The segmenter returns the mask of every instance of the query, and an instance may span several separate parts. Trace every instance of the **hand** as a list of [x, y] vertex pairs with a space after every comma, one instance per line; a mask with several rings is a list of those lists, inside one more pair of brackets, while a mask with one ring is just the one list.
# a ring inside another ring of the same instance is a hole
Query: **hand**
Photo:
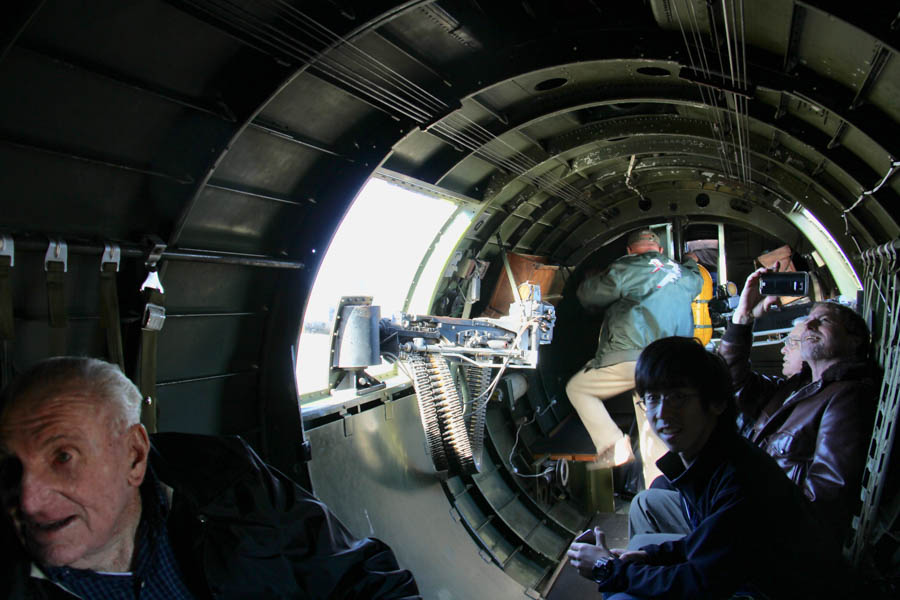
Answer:
[[588, 530], [578, 536], [570, 546], [567, 552], [570, 564], [578, 570], [579, 574], [588, 579], [592, 578], [593, 567], [598, 559], [615, 557], [606, 544], [605, 533], [596, 527], [592, 530]]
[[760, 317], [773, 306], [780, 302], [780, 298], [776, 296], [765, 296], [759, 293], [759, 278], [766, 273], [777, 272], [781, 263], [777, 262], [770, 268], [760, 268], [750, 274], [747, 278], [737, 306], [732, 317], [732, 321], [737, 324], [748, 324], [754, 319]]

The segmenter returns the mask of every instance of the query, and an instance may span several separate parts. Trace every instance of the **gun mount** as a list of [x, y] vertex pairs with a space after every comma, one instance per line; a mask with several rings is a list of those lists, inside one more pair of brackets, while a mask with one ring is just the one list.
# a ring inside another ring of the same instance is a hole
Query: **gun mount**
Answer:
[[333, 343], [334, 369], [354, 370], [353, 382], [366, 377], [360, 369], [378, 362], [377, 357], [406, 364], [418, 398], [419, 410], [429, 452], [436, 470], [446, 474], [471, 474], [479, 471], [487, 404], [506, 369], [528, 369], [537, 367], [539, 345], [551, 343], [555, 321], [555, 308], [542, 300], [539, 285], [522, 284], [521, 302], [512, 302], [508, 315], [497, 319], [483, 318], [468, 319], [404, 313], [381, 320], [379, 308], [371, 306], [371, 298], [341, 298]]

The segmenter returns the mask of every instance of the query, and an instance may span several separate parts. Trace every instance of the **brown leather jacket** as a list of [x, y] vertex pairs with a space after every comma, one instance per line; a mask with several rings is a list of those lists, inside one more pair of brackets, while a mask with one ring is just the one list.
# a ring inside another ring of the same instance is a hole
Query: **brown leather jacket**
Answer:
[[800, 486], [823, 522], [831, 525], [838, 540], [845, 540], [858, 498], [875, 409], [878, 388], [874, 371], [868, 363], [851, 361], [834, 365], [826, 371], [820, 381], [811, 383], [808, 369], [788, 379], [763, 375], [752, 370], [749, 357], [752, 344], [752, 326], [729, 324], [718, 350], [729, 366], [735, 386], [739, 419], [748, 425], [741, 431], [774, 458], [790, 479]]

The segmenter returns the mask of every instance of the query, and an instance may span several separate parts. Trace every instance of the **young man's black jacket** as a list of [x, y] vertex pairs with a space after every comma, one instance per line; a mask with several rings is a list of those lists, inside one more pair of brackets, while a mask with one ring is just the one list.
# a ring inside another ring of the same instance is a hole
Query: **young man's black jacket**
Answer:
[[[150, 465], [159, 481], [171, 490], [171, 508], [167, 522], [168, 535], [189, 589], [198, 598], [230, 599], [234, 598], [363, 599], [406, 600], [420, 597], [411, 573], [400, 569], [390, 548], [374, 537], [356, 541], [326, 506], [278, 471], [266, 465], [241, 438], [226, 438], [169, 433], [153, 435]], [[74, 597], [51, 582], [30, 576], [32, 565], [13, 535], [7, 519], [3, 524], [2, 547], [15, 549], [11, 568], [0, 571], [0, 597], [17, 599]]]
[[842, 560], [839, 546], [818, 522], [801, 490], [787, 478], [772, 458], [728, 427], [720, 426], [713, 434], [694, 462], [686, 469], [679, 457], [670, 452], [656, 462], [665, 476], [686, 501], [692, 532], [678, 541], [642, 547], [650, 555], [647, 563], [626, 563], [615, 559], [612, 575], [599, 583], [601, 592], [623, 591], [641, 597], [690, 599], [728, 598], [737, 591], [750, 592], [760, 598], [797, 600], [806, 598], [847, 597], [848, 571]]

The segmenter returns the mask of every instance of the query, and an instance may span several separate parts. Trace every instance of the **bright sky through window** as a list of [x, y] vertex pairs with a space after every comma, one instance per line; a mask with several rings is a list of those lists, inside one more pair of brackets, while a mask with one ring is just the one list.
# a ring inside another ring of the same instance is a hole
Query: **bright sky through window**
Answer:
[[341, 296], [359, 295], [373, 297], [373, 304], [381, 307], [382, 318], [401, 311], [420, 263], [433, 242], [436, 246], [420, 277], [409, 309], [414, 312], [424, 312], [448, 257], [471, 220], [471, 211], [460, 212], [439, 239], [434, 239], [459, 206], [448, 200], [418, 193], [373, 177], [360, 192], [337, 231], [324, 258], [309, 299], [297, 351], [297, 376], [299, 393], [305, 394], [326, 388], [330, 353], [330, 334], [337, 304]]

